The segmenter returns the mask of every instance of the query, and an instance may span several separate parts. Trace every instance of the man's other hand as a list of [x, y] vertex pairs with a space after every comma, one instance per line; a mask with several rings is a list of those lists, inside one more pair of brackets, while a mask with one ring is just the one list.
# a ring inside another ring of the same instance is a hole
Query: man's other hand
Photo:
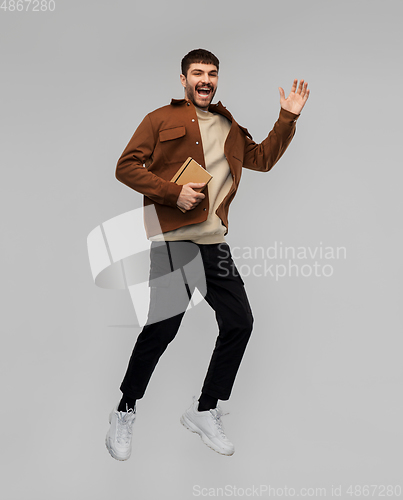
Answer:
[[295, 79], [292, 86], [289, 96], [285, 99], [285, 94], [283, 88], [279, 87], [280, 97], [280, 104], [282, 108], [295, 114], [300, 114], [302, 110], [305, 105], [311, 91], [307, 88], [309, 84], [302, 79], [298, 87], [298, 81], [299, 80]]
[[195, 183], [191, 182], [184, 185], [183, 186], [178, 198], [177, 202], [177, 206], [185, 210], [191, 210], [195, 208], [205, 197], [205, 195], [194, 190], [195, 189], [204, 187], [206, 183]]

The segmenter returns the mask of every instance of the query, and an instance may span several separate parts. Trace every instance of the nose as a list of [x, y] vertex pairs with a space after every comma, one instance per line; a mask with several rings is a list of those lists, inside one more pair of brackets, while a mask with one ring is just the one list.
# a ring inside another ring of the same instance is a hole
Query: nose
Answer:
[[210, 75], [207, 73], [205, 74], [204, 74], [202, 78], [202, 82], [207, 84], [208, 83], [212, 82], [211, 81]]

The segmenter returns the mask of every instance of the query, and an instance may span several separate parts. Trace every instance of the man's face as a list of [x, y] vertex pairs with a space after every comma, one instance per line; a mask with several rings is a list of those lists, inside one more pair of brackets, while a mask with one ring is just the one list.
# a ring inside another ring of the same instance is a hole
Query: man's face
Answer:
[[217, 90], [218, 78], [217, 66], [210, 64], [196, 63], [192, 63], [189, 68], [186, 76], [182, 74], [180, 76], [181, 82], [185, 90], [185, 98], [192, 102], [195, 105], [203, 109], [207, 109], [213, 98]]

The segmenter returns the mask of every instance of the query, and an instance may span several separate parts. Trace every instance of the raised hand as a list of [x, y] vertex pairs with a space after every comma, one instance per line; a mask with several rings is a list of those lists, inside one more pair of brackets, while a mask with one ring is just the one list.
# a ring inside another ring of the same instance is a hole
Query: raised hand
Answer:
[[309, 96], [310, 92], [307, 87], [308, 87], [308, 83], [301, 80], [298, 87], [298, 79], [295, 79], [292, 86], [289, 96], [285, 99], [285, 94], [283, 88], [279, 87], [280, 97], [280, 103], [282, 108], [295, 114], [300, 114]]

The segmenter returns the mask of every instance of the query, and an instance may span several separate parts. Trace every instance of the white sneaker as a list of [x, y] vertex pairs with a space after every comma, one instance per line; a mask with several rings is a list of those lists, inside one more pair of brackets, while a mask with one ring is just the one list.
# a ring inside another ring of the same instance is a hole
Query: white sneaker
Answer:
[[131, 409], [127, 412], [118, 411], [116, 406], [109, 415], [110, 428], [106, 436], [106, 440], [105, 441], [107, 449], [113, 458], [123, 461], [128, 459], [131, 454], [131, 448], [132, 432], [136, 414], [136, 409]]
[[198, 412], [198, 401], [196, 400], [181, 417], [180, 421], [186, 428], [192, 432], [199, 434], [203, 442], [212, 449], [221, 454], [229, 456], [233, 454], [235, 450], [233, 445], [225, 435], [221, 420], [221, 416], [223, 415], [221, 408], [218, 406], [214, 409]]

